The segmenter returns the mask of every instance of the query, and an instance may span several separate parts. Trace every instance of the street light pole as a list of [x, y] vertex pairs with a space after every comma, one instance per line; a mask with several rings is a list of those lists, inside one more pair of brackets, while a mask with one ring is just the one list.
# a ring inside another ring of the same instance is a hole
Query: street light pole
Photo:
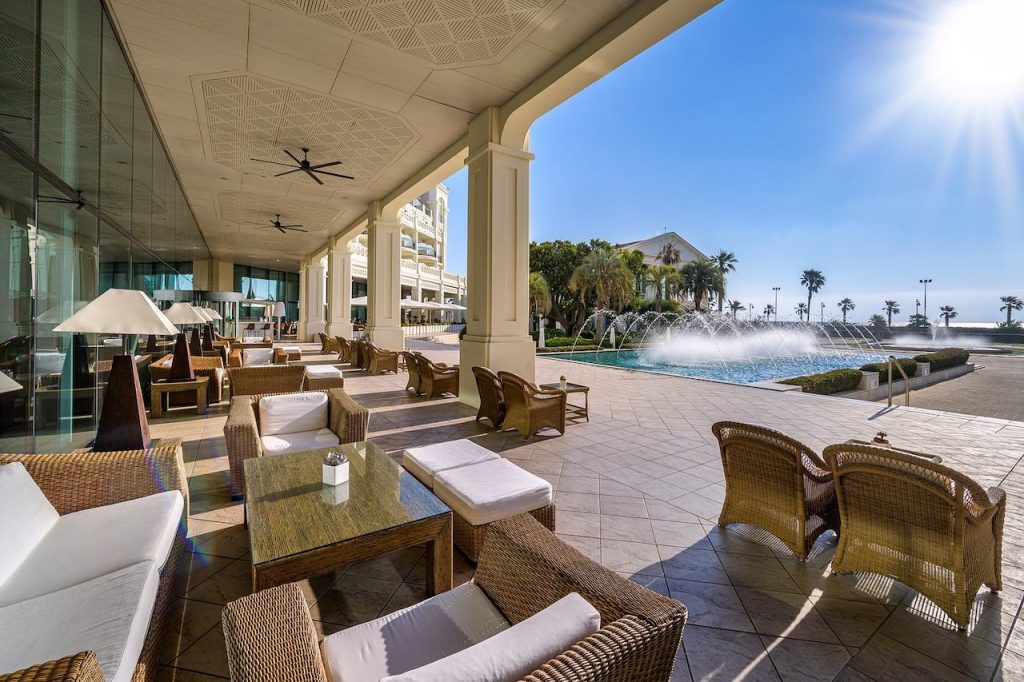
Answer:
[[774, 305], [775, 320], [777, 323], [778, 319], [778, 293], [782, 287], [775, 286], [773, 289], [775, 296], [775, 307]]
[[919, 283], [923, 284], [924, 290], [924, 315], [927, 320], [928, 315], [927, 312], [927, 287], [933, 280], [929, 278], [922, 278], [924, 279], [919, 279]]
[[824, 320], [824, 313], [826, 306], [825, 302], [823, 301], [821, 302], [820, 303], [820, 320], [823, 324]]

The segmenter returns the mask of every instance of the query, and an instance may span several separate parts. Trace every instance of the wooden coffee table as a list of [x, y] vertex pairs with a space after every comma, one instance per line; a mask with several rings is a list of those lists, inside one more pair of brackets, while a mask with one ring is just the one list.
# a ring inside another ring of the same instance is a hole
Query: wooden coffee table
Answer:
[[196, 395], [196, 414], [203, 414], [207, 413], [207, 392], [209, 377], [205, 376], [197, 376], [194, 381], [183, 381], [169, 382], [165, 380], [151, 382], [151, 401], [150, 405], [151, 415], [154, 419], [162, 417], [163, 413], [163, 394], [185, 391], [194, 391]]
[[[254, 591], [325, 574], [338, 568], [411, 546], [426, 545], [427, 591], [433, 595], [452, 589], [452, 511], [375, 444], [368, 441], [303, 452], [245, 459], [246, 513], [250, 540]], [[343, 452], [349, 459], [350, 481], [337, 487], [322, 484], [322, 459], [331, 450]]]
[[[575, 420], [578, 419], [586, 419], [589, 423], [589, 387], [584, 385], [572, 383], [567, 383], [565, 389], [566, 395], [579, 394], [583, 394], [584, 398], [584, 405], [571, 404], [567, 399], [566, 407], [566, 418]], [[560, 383], [541, 384], [539, 387], [546, 390], [557, 389], [561, 389]]]

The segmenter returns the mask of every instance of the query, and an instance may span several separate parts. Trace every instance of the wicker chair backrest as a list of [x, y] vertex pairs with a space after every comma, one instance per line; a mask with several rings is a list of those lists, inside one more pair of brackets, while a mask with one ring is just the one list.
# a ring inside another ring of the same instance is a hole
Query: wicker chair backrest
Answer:
[[401, 353], [405, 361], [407, 369], [410, 375], [418, 378], [420, 374], [419, 364], [417, 359], [418, 353], [407, 351], [402, 351]]
[[500, 405], [505, 402], [504, 393], [501, 380], [497, 374], [493, 372], [490, 368], [478, 366], [472, 368], [481, 402], [491, 404]]

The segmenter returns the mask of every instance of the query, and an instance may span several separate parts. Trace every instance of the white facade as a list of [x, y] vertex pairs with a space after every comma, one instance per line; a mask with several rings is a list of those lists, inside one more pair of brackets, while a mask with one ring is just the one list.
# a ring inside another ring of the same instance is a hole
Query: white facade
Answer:
[[[662, 265], [661, 255], [666, 245], [671, 244], [679, 254], [679, 261], [673, 265], [678, 269], [683, 267], [686, 263], [708, 257], [672, 230], [647, 239], [628, 243], [616, 244], [615, 248], [623, 252], [636, 250], [644, 254], [644, 265]], [[644, 294], [648, 300], [654, 300], [656, 296], [656, 285], [648, 284], [645, 288]]]

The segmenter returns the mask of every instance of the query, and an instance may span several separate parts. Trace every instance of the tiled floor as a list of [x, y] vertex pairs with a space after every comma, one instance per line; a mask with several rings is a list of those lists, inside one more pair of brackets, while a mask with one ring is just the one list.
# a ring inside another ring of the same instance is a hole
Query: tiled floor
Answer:
[[[510, 433], [496, 433], [473, 422], [474, 412], [451, 399], [429, 401], [404, 394], [405, 376], [370, 377], [346, 370], [346, 390], [371, 409], [370, 436], [391, 452], [416, 444], [471, 438], [552, 482], [556, 490], [558, 535], [602, 564], [687, 605], [689, 616], [675, 674], [677, 680], [891, 680], [1024, 679], [1024, 627], [1018, 621], [1024, 590], [1024, 521], [1016, 502], [1024, 487], [1024, 423], [902, 408], [886, 410], [876, 404], [765, 390], [544, 359], [537, 360], [538, 379], [553, 381], [561, 374], [591, 386], [591, 422], [570, 426], [565, 437], [537, 437], [527, 442]], [[714, 522], [724, 494], [723, 475], [709, 425], [720, 419], [750, 421], [778, 428], [816, 448], [885, 429], [895, 445], [934, 452], [986, 485], [1002, 485], [1010, 495], [1003, 556], [1005, 589], [1000, 595], [979, 592], [969, 632], [961, 634], [935, 606], [900, 585], [871, 576], [831, 576], [828, 569], [836, 538], [827, 533], [804, 564], [773, 541], [744, 526], [719, 529]], [[174, 607], [184, 610], [184, 626], [165, 643], [163, 678], [190, 682], [228, 676], [219, 619], [222, 605], [250, 592], [250, 570], [241, 504], [231, 501], [226, 482], [227, 461], [222, 431], [227, 409], [224, 403], [204, 418], [182, 414], [152, 424], [153, 435], [183, 437], [192, 497], [190, 583]], [[423, 599], [423, 551], [409, 550], [308, 582], [304, 588], [319, 628], [326, 634]], [[458, 361], [452, 347], [430, 346], [426, 353], [444, 361]], [[473, 568], [456, 553], [456, 582], [470, 579]]]

